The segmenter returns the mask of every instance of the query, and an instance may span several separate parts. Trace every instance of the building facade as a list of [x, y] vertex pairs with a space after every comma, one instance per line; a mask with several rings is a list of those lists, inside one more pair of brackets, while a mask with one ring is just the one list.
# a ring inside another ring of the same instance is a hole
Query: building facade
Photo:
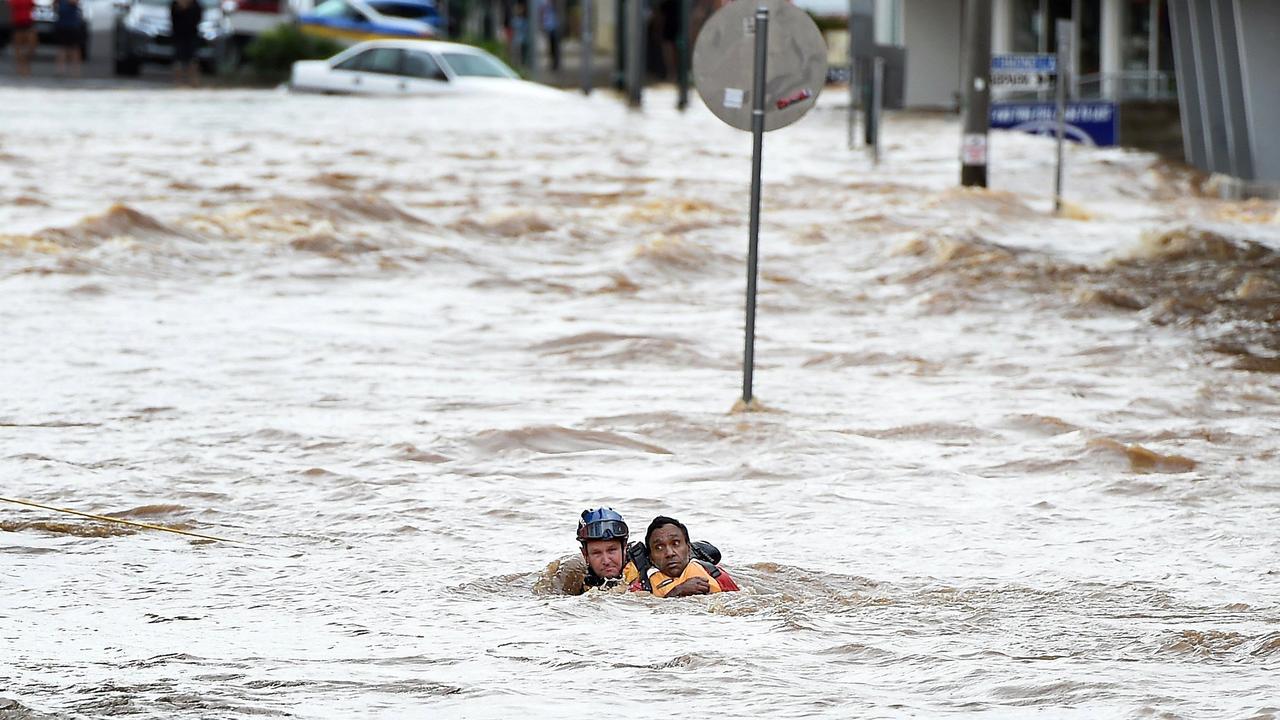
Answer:
[[1079, 98], [1176, 100], [1173, 53], [1167, 0], [889, 0], [876, 10], [889, 13], [890, 19], [877, 18], [877, 26], [896, 28], [896, 41], [906, 49], [907, 62], [905, 106], [915, 108], [957, 109], [963, 64], [960, 32], [965, 3], [971, 1], [993, 2], [992, 53], [1056, 53], [1055, 20], [1073, 19], [1075, 33], [1071, 63], [1072, 89]]

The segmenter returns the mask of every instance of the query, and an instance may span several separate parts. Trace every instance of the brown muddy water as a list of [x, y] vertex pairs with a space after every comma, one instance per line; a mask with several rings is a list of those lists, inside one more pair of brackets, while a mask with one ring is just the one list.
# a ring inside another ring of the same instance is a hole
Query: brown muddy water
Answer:
[[[1132, 152], [1074, 149], [1069, 154], [1069, 218], [1048, 217], [1051, 146], [1040, 138], [993, 137], [993, 191], [956, 190], [958, 126], [952, 118], [894, 116], [880, 168], [843, 149], [843, 116], [829, 105], [767, 140], [757, 390], [769, 413], [729, 414], [738, 390], [750, 140], [699, 110], [680, 117], [662, 92], [638, 115], [604, 97], [527, 107], [491, 100], [445, 102], [291, 96], [272, 92], [7, 91], [0, 104], [0, 494], [241, 540], [225, 545], [102, 525], [17, 506], [0, 506], [0, 718], [498, 717], [668, 713], [847, 718], [972, 714], [993, 717], [1270, 718], [1280, 714], [1278, 298], [1280, 207], [1205, 198], [1195, 178]], [[720, 546], [744, 593], [680, 600], [611, 595], [565, 596], [548, 590], [548, 565], [571, 551], [576, 513], [602, 503], [618, 508], [640, 529], [656, 513], [672, 514]]]

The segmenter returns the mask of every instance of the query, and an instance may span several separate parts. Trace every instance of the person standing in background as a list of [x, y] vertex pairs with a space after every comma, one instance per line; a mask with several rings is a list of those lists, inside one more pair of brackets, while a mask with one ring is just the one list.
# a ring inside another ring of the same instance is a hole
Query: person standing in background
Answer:
[[57, 46], [56, 68], [59, 75], [81, 76], [82, 51], [87, 35], [87, 28], [79, 0], [56, 0], [56, 19], [54, 25], [54, 33]]
[[170, 15], [173, 41], [174, 63], [174, 82], [178, 85], [188, 84], [193, 87], [199, 86], [200, 76], [197, 54], [199, 43], [199, 26], [203, 16], [203, 9], [198, 0], [172, 0], [170, 7]]
[[30, 63], [38, 42], [37, 36], [32, 16], [34, 5], [33, 0], [10, 0], [13, 50], [17, 74], [22, 77], [30, 76]]
[[510, 46], [513, 64], [523, 68], [528, 66], [530, 58], [526, 54], [528, 43], [529, 24], [526, 12], [526, 5], [520, 1], [513, 5], [509, 28]]
[[550, 67], [553, 72], [560, 69], [560, 22], [556, 6], [555, 0], [539, 0], [540, 22], [542, 30], [546, 33], [550, 60]]

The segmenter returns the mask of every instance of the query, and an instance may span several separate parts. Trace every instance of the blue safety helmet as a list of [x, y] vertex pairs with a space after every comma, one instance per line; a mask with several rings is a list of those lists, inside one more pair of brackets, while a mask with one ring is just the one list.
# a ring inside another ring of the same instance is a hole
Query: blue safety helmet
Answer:
[[622, 516], [611, 508], [598, 508], [583, 511], [577, 527], [577, 539], [585, 546], [586, 542], [593, 540], [619, 540], [626, 547], [629, 529]]

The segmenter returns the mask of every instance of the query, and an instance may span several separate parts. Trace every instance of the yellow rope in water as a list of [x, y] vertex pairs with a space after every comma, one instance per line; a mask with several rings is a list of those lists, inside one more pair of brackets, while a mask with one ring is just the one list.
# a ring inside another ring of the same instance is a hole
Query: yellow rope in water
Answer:
[[161, 531], [204, 539], [232, 543], [239, 542], [233, 540], [155, 525], [106, 516], [92, 514], [69, 509], [53, 507], [23, 500], [0, 497], [0, 501], [23, 505], [41, 509], [69, 514], [104, 522], [117, 523], [145, 529]]

